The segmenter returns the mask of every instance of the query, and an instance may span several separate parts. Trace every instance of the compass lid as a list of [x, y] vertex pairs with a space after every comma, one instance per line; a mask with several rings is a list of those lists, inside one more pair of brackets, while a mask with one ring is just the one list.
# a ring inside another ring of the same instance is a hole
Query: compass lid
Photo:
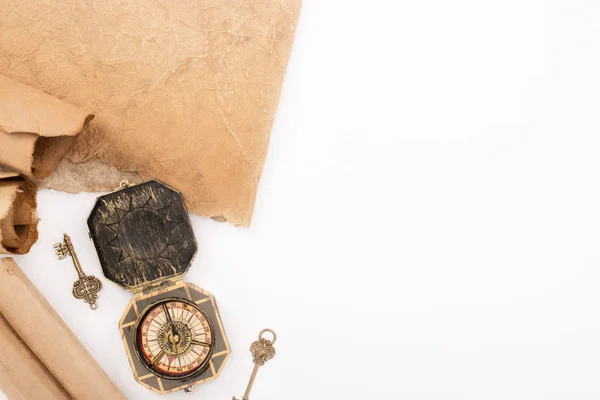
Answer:
[[128, 186], [98, 198], [88, 218], [88, 227], [92, 241], [96, 249], [103, 273], [106, 278], [122, 286], [128, 290], [137, 291], [160, 281], [181, 276], [187, 272], [197, 251], [197, 245], [181, 193], [156, 180], [152, 180], [138, 185]]

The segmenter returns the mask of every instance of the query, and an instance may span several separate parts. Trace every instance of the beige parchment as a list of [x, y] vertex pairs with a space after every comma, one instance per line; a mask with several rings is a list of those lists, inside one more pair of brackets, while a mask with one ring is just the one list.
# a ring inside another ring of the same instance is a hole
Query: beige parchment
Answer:
[[37, 241], [38, 235], [38, 231], [37, 202], [36, 197], [37, 189], [34, 183], [22, 177], [16, 172], [0, 172], [0, 254], [23, 254], [28, 252], [33, 244]]
[[[250, 225], [257, 189], [267, 151], [270, 133], [294, 36], [301, 0], [189, 0], [134, 2], [119, 0], [105, 0], [101, 2], [30, 0], [24, 8], [20, 2], [0, 0], [0, 72], [93, 112], [97, 117], [82, 131], [68, 157], [73, 164], [96, 159], [121, 171], [138, 172], [143, 179], [157, 178], [181, 191], [190, 210], [203, 216], [225, 219], [235, 225]], [[87, 169], [87, 181], [83, 187], [71, 165], [65, 165], [66, 176], [56, 176], [62, 190], [112, 189], [118, 186], [119, 176], [107, 183], [106, 176], [92, 168]], [[100, 177], [103, 182], [94, 182], [94, 176]]]
[[86, 122], [91, 120], [94, 116], [75, 106], [32, 87], [0, 75], [0, 165], [4, 165], [28, 177], [43, 178], [47, 177], [74, 143], [74, 136], [80, 132]]
[[109, 399], [120, 400], [125, 398], [112, 381], [64, 322], [44, 297], [25, 275], [12, 258], [2, 258], [0, 262], [0, 312], [17, 334], [72, 398], [80, 400], [102, 400]]

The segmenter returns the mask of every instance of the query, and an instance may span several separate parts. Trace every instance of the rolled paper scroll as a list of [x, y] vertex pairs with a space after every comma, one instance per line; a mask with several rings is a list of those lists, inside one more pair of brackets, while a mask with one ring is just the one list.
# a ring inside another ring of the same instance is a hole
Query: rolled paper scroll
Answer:
[[6, 320], [0, 314], [0, 390], [11, 400], [67, 400], [72, 398], [64, 390], [56, 380], [10, 326]]
[[0, 259], [0, 312], [19, 336], [72, 398], [80, 400], [97, 400], [106, 399], [117, 400], [125, 398], [115, 385], [44, 297], [29, 280], [15, 262], [10, 258]]
[[0, 75], [0, 164], [29, 177], [40, 178], [47, 177], [58, 164], [60, 160], [74, 143], [75, 136], [81, 131], [83, 127], [94, 116], [75, 106], [32, 87]]
[[28, 252], [37, 239], [38, 235], [37, 224], [38, 226], [36, 191], [36, 187], [34, 183], [22, 177], [17, 173], [5, 172], [0, 172], [0, 254], [23, 254]]

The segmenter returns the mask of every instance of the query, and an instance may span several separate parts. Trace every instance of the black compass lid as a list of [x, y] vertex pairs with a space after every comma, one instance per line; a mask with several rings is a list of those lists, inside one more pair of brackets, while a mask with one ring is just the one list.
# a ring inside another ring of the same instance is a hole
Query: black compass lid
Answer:
[[88, 219], [88, 227], [105, 277], [129, 290], [137, 290], [156, 281], [183, 275], [187, 272], [197, 251], [197, 246], [188, 215], [181, 194], [177, 191], [156, 180], [152, 180], [141, 184], [129, 186], [98, 198]]

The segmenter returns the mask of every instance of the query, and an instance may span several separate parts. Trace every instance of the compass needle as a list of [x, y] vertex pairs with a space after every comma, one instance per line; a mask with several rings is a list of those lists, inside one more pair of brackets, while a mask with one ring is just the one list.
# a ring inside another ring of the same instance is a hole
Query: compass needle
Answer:
[[191, 343], [197, 345], [205, 347], [210, 347], [211, 345], [209, 343], [203, 342], [196, 340], [192, 340]]
[[155, 365], [161, 359], [165, 353], [165, 351], [163, 350], [161, 350], [152, 361], [151, 364], [151, 365]]
[[166, 317], [166, 321], [170, 324], [173, 324], [173, 322], [172, 320], [166, 304], [167, 303], [163, 303], [162, 307], [163, 309], [163, 311]]

